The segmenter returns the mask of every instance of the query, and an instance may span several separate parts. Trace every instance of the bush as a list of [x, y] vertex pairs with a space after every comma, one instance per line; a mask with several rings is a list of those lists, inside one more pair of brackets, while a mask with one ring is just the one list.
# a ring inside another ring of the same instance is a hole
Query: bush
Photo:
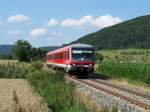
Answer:
[[42, 68], [43, 64], [42, 62], [36, 61], [34, 62], [32, 62], [32, 66], [36, 69], [38, 70]]

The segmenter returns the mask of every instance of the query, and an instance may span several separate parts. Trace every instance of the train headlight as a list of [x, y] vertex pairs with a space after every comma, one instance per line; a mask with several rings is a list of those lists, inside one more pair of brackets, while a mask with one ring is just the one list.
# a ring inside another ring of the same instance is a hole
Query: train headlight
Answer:
[[73, 67], [74, 66], [77, 64], [73, 63]]
[[66, 66], [69, 68], [71, 68], [71, 65]]
[[92, 64], [89, 65], [92, 66]]

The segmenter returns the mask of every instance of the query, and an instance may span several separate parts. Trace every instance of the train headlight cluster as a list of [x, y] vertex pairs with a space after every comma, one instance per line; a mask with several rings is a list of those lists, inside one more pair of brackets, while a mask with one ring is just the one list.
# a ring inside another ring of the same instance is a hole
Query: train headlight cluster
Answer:
[[71, 68], [71, 65], [68, 65], [68, 68]]

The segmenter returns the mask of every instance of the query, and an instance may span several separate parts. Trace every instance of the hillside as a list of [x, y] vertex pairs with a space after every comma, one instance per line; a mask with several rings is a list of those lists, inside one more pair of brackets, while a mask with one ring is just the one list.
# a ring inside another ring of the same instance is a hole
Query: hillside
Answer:
[[12, 50], [11, 52], [12, 46], [13, 45], [0, 45], [0, 54], [11, 54]]
[[[0, 55], [6, 54], [7, 55], [12, 53], [12, 49], [13, 45], [0, 45]], [[48, 51], [51, 51], [59, 48], [59, 46], [43, 46], [45, 47], [40, 47], [40, 49], [44, 49]]]
[[150, 48], [150, 30], [149, 32], [150, 26], [150, 15], [146, 15], [148, 16], [143, 16], [135, 18], [113, 26], [105, 28], [93, 33], [86, 35], [71, 43], [69, 44], [76, 43], [82, 43], [94, 45], [97, 50], [106, 49], [114, 49], [131, 48]]
[[59, 46], [47, 46], [43, 47], [40, 47], [40, 49], [43, 49], [48, 51], [52, 51], [59, 48]]

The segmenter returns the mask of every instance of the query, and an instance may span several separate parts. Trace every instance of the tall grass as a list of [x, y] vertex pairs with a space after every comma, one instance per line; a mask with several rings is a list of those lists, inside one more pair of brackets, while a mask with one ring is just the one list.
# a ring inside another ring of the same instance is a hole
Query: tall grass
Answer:
[[48, 107], [52, 109], [53, 111], [54, 112], [86, 112], [86, 110], [85, 106], [81, 103], [74, 100], [73, 95], [74, 97], [73, 92], [74, 88], [73, 85], [67, 84], [66, 84], [62, 73], [51, 73], [43, 71], [35, 71], [37, 72], [30, 73], [27, 77], [27, 78], [32, 86], [34, 86], [36, 90], [40, 95], [44, 97], [48, 104]]
[[25, 67], [23, 66], [25, 65], [20, 65], [22, 66], [13, 63], [9, 63], [7, 64], [0, 64], [0, 78], [25, 78], [25, 76], [28, 72], [27, 68]]
[[102, 62], [104, 63], [100, 63], [98, 64], [98, 68], [97, 72], [107, 74], [107, 76], [113, 77], [116, 78], [124, 78], [129, 80], [132, 81], [140, 82], [150, 85], [150, 64], [141, 64], [137, 63], [139, 64], [127, 63], [118, 63]]
[[[35, 62], [27, 65], [20, 63], [16, 63], [0, 64], [0, 78], [7, 78], [11, 79], [22, 78], [27, 79], [29, 82], [34, 88], [37, 93], [44, 98], [49, 108], [52, 109], [53, 112], [86, 112], [88, 111], [86, 106], [81, 100], [81, 99], [76, 98], [79, 96], [75, 96], [74, 91], [74, 85], [65, 83], [64, 74], [60, 72], [54, 72], [44, 71], [41, 69], [41, 65], [43, 64]], [[115, 112], [113, 111], [112, 111], [107, 108], [108, 109], [103, 109], [102, 112]], [[92, 110], [93, 112], [95, 111], [93, 110]]]
[[41, 64], [39, 63], [37, 64], [33, 63], [29, 65], [31, 66], [26, 66], [19, 64], [10, 63], [6, 64], [0, 64], [0, 78], [6, 78], [13, 79], [20, 78], [27, 79], [30, 83], [35, 89], [39, 94], [41, 96], [45, 99], [47, 103], [49, 108], [53, 110], [53, 112], [86, 112], [86, 108], [83, 103], [81, 103], [80, 101], [76, 101], [75, 102], [73, 93], [74, 89], [74, 86], [70, 84], [66, 84], [64, 78], [63, 73], [54, 72], [56, 73], [54, 73], [43, 71], [39, 68], [41, 68]]

